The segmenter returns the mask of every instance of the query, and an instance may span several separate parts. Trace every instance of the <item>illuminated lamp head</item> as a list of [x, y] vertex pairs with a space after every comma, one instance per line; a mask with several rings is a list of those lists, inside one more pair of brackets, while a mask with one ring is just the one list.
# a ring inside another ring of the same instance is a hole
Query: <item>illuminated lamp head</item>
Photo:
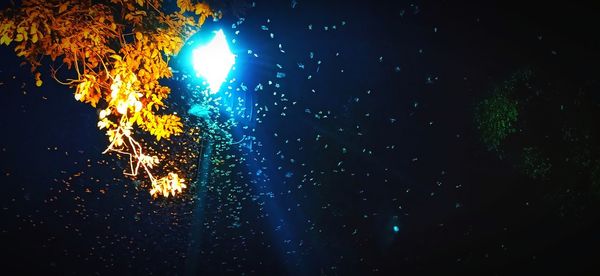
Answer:
[[224, 34], [222, 30], [217, 30], [212, 40], [206, 44], [198, 47], [192, 51], [192, 63], [197, 76], [205, 79], [209, 86], [209, 90], [211, 94], [217, 93], [232, 67], [235, 63], [235, 55], [231, 52]]

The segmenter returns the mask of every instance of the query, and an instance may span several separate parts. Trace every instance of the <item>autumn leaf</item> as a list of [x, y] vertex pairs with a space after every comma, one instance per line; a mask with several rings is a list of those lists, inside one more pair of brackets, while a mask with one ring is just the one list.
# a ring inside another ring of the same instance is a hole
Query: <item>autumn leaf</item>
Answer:
[[40, 87], [43, 83], [43, 81], [41, 79], [41, 73], [37, 72], [35, 74], [35, 78], [36, 82], [35, 83], [37, 87]]
[[6, 35], [3, 35], [0, 39], [0, 45], [5, 44], [8, 46], [12, 41], [13, 40]]
[[62, 12], [66, 11], [67, 7], [68, 7], [68, 3], [64, 3], [60, 5], [59, 8], [59, 13], [64, 13]]

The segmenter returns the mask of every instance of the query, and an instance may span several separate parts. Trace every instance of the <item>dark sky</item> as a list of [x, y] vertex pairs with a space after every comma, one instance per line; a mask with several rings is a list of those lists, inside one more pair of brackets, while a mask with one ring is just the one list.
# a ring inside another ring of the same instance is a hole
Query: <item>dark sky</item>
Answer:
[[[243, 97], [253, 107], [251, 119], [239, 117], [240, 126], [231, 130], [235, 138], [254, 137], [223, 152], [224, 166], [212, 169], [208, 186], [189, 190], [196, 195], [176, 200], [152, 200], [145, 189], [120, 174], [126, 161], [101, 154], [108, 141], [96, 127], [96, 109], [73, 100], [72, 91], [45, 76], [42, 88], [37, 88], [27, 68], [8, 47], [1, 47], [0, 86], [0, 180], [2, 184], [0, 237], [3, 248], [1, 265], [24, 273], [39, 270], [52, 274], [183, 274], [334, 275], [459, 273], [502, 274], [556, 272], [579, 273], [597, 270], [599, 238], [598, 198], [592, 199], [583, 192], [567, 190], [557, 182], [535, 181], [518, 172], [511, 163], [486, 150], [474, 126], [474, 106], [497, 85], [522, 68], [535, 68], [546, 84], [560, 79], [568, 91], [578, 91], [583, 83], [597, 83], [600, 72], [599, 4], [543, 3], [496, 4], [478, 1], [361, 1], [298, 1], [226, 3], [222, 21], [206, 23], [206, 29], [222, 28], [235, 43], [230, 44], [238, 59], [226, 97]], [[190, 104], [190, 83], [198, 82], [190, 78], [171, 80], [173, 109], [184, 115]], [[174, 60], [172, 67], [185, 74], [189, 69], [184, 58]], [[285, 78], [276, 78], [277, 72], [285, 73]]]

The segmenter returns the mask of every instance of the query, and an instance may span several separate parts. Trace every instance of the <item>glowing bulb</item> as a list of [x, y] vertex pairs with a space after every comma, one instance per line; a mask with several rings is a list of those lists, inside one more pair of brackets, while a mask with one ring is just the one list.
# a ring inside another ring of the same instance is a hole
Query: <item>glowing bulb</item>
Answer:
[[216, 33], [214, 38], [207, 44], [194, 49], [192, 53], [194, 71], [195, 69], [197, 76], [204, 78], [209, 85], [211, 95], [212, 94], [217, 93], [232, 67], [235, 63], [235, 56], [230, 50], [225, 36], [222, 30], [216, 31]]

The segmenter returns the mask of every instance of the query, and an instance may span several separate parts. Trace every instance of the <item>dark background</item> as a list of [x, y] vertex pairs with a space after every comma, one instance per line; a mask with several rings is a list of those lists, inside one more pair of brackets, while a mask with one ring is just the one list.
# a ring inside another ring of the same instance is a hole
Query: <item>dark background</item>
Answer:
[[[532, 180], [482, 146], [473, 122], [474, 106], [496, 85], [524, 67], [533, 68], [549, 82], [558, 79], [576, 92], [582, 84], [599, 81], [599, 4], [456, 1], [362, 1], [298, 1], [293, 9], [290, 1], [245, 3], [241, 0], [223, 4], [223, 21], [206, 23], [207, 28], [223, 27], [228, 37], [237, 39], [232, 47], [238, 58], [230, 94], [243, 93], [255, 106], [252, 120], [242, 120], [243, 134], [257, 137], [251, 147], [233, 147], [223, 168], [215, 170], [204, 198], [152, 201], [146, 191], [120, 174], [125, 161], [102, 155], [107, 140], [96, 127], [96, 110], [73, 100], [72, 91], [53, 82], [46, 74], [42, 88], [34, 86], [33, 76], [8, 47], [1, 48], [0, 155], [2, 267], [21, 273], [37, 271], [53, 274], [283, 274], [318, 275], [459, 273], [496, 274], [551, 273], [590, 274], [598, 270], [599, 223], [598, 198], [548, 181]], [[171, 81], [173, 108], [186, 112], [189, 80]], [[247, 92], [235, 91], [242, 83], [249, 88]], [[276, 79], [276, 72], [286, 72], [286, 78]], [[234, 30], [239, 15], [245, 19]], [[265, 89], [253, 91], [260, 82]]]

